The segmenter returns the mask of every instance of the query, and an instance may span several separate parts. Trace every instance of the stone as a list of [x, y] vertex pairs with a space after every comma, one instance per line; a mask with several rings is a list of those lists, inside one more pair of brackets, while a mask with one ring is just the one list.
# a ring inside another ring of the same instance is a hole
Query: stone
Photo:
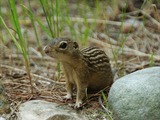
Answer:
[[111, 110], [113, 117], [114, 120], [160, 120], [160, 67], [150, 67], [152, 68], [148, 68], [134, 72], [119, 79], [113, 84], [110, 90], [108, 97], [108, 101], [109, 109]]
[[60, 107], [58, 104], [45, 101], [41, 100], [33, 100], [26, 102], [20, 105], [19, 110], [18, 114], [17, 112], [18, 120], [86, 120], [86, 118], [82, 116], [81, 116], [78, 114], [73, 110], [72, 111], [65, 108], [65, 109]]
[[0, 116], [0, 120], [7, 120], [5, 118], [1, 117]]

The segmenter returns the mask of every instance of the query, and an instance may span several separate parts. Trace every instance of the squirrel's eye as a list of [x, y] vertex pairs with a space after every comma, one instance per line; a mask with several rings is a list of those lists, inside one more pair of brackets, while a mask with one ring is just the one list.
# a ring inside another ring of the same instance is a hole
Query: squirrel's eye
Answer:
[[59, 46], [59, 48], [65, 49], [67, 47], [67, 43], [66, 42], [62, 42]]

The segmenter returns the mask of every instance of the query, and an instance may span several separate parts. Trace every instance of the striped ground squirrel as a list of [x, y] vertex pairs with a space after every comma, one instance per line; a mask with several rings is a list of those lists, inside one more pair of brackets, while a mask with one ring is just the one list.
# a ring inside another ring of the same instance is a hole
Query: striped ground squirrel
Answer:
[[66, 79], [66, 83], [67, 95], [64, 97], [67, 99], [72, 99], [72, 95], [73, 87], [76, 86], [77, 90], [76, 102], [75, 107], [78, 108], [82, 105], [82, 100], [85, 96], [86, 90], [89, 91], [97, 91], [101, 90], [106, 87], [111, 85], [113, 82], [113, 77], [109, 61], [109, 59], [105, 53], [105, 52], [95, 47], [90, 47], [80, 50], [79, 47], [78, 43], [74, 41], [69, 38], [55, 38], [44, 48], [44, 52], [51, 57], [55, 58], [57, 60], [62, 63], [63, 66]]

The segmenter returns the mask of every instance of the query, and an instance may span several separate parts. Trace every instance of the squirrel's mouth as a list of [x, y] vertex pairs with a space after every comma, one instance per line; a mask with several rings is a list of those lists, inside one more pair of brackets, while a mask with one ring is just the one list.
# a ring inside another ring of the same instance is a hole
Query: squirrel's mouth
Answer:
[[56, 56], [55, 56], [53, 51], [52, 50], [50, 46], [45, 46], [43, 50], [45, 53], [46, 54], [51, 57], [56, 59]]

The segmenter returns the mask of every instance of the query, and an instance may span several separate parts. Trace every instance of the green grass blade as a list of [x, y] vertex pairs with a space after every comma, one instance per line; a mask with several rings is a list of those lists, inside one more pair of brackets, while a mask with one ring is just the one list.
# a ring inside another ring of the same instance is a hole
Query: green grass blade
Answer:
[[45, 27], [47, 26], [44, 26], [42, 22], [36, 17], [35, 19], [39, 25], [45, 32], [46, 33], [51, 37], [53, 36], [51, 32]]
[[154, 66], [154, 53], [152, 52], [150, 56], [150, 67]]
[[[46, 20], [48, 25], [48, 27], [51, 33], [52, 37], [54, 37], [54, 35], [53, 31], [51, 27], [51, 24], [49, 20], [48, 16], [52, 16], [49, 14], [47, 14], [47, 12], [45, 8], [47, 7], [49, 9], [48, 7], [50, 6], [47, 4], [48, 0], [40, 0], [41, 5], [44, 13], [45, 15]], [[46, 4], [48, 6], [45, 6], [45, 2]], [[48, 11], [48, 13], [49, 13], [49, 12]]]
[[[0, 33], [0, 37], [2, 44], [4, 44], [4, 40], [2, 30]], [[2, 11], [1, 9], [2, 7], [1, 8], [2, 4], [1, 2], [3, 1], [0, 1], [0, 16], [2, 16]], [[0, 20], [0, 29], [2, 29], [2, 22]]]
[[28, 16], [32, 17], [32, 19], [33, 17], [36, 22], [37, 20], [38, 25], [43, 29], [46, 34], [47, 32], [47, 36], [48, 34], [51, 38], [52, 36], [51, 32], [44, 26], [44, 25], [33, 13], [33, 12], [29, 10], [26, 6], [22, 5], [22, 6], [27, 12]]
[[106, 106], [104, 107], [108, 108], [107, 101], [107, 99], [103, 91], [102, 90], [101, 94], [103, 98], [103, 99], [106, 103]]
[[59, 16], [59, 4], [58, 0], [56, 0], [56, 29], [57, 27], [56, 33], [56, 37], [59, 37], [59, 18], [58, 20]]
[[8, 0], [11, 10], [12, 16], [13, 18], [14, 26], [18, 35], [20, 46], [21, 46], [22, 54], [25, 60], [27, 60], [26, 50], [27, 46], [26, 48], [26, 42], [23, 38], [20, 26], [18, 18], [17, 9], [16, 11], [15, 1], [13, 0]]
[[108, 111], [108, 105], [107, 98], [102, 90], [101, 93], [103, 99], [106, 104], [106, 106], [105, 106], [108, 112], [106, 113], [108, 114], [108, 118], [109, 120], [113, 120], [112, 116], [110, 112], [111, 111]]
[[[30, 70], [29, 58], [27, 52], [27, 45], [25, 39], [24, 39], [22, 34], [20, 25], [19, 21], [19, 17], [18, 16], [16, 7], [15, 2], [15, 0], [8, 0], [8, 1], [10, 8], [11, 12], [11, 16], [13, 19], [13, 25], [15, 30], [18, 35], [18, 41], [16, 40], [14, 36], [13, 36], [9, 30], [9, 29], [6, 30], [10, 33], [10, 34], [13, 39], [14, 42], [18, 48], [21, 52], [22, 53], [25, 64], [27, 74], [29, 78], [31, 87], [31, 93], [33, 93], [33, 88], [32, 81], [31, 77]], [[9, 27], [5, 26], [7, 28]]]
[[20, 45], [16, 39], [12, 34], [11, 32], [5, 23], [2, 17], [0, 15], [0, 19], [7, 31], [10, 35], [15, 44], [18, 49], [22, 52], [21, 46]]

